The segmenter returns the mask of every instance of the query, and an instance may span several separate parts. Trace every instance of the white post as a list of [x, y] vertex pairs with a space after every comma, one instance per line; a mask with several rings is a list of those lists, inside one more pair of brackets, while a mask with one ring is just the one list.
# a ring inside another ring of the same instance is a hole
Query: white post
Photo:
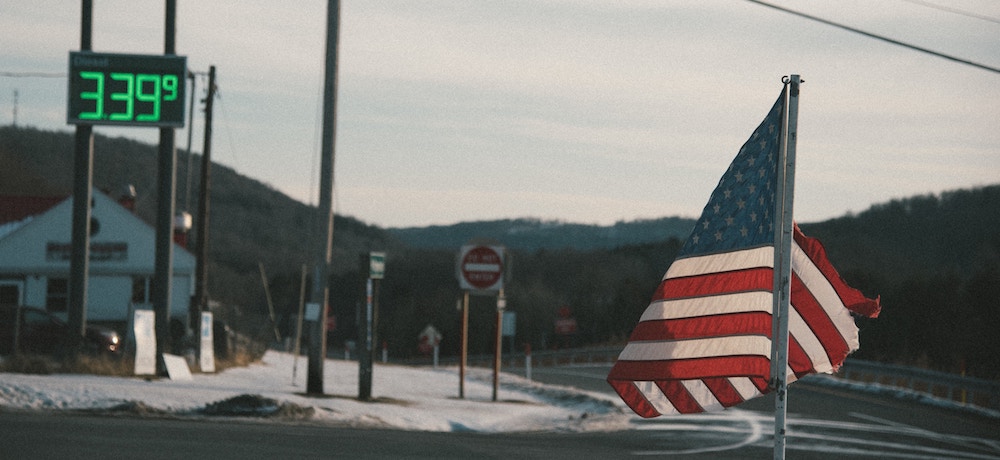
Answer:
[[532, 360], [531, 349], [530, 344], [526, 345], [525, 358], [525, 378], [530, 381], [532, 380]]
[[433, 347], [433, 368], [436, 369], [438, 368], [439, 358], [439, 346], [436, 342]]
[[786, 82], [785, 100], [782, 118], [781, 138], [776, 179], [777, 191], [775, 216], [780, 219], [780, 225], [775, 227], [774, 282], [772, 336], [771, 384], [775, 393], [774, 460], [784, 460], [785, 448], [788, 351], [788, 318], [790, 305], [791, 245], [793, 237], [793, 219], [792, 215], [794, 188], [795, 150], [797, 135], [797, 117], [800, 80], [799, 75], [792, 75]]

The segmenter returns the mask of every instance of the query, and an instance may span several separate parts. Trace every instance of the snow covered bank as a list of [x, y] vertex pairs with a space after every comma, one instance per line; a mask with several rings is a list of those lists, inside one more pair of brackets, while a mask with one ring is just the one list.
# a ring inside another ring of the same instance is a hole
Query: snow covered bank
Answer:
[[492, 402], [492, 372], [474, 367], [466, 370], [465, 399], [458, 399], [458, 369], [453, 367], [436, 369], [374, 364], [372, 393], [373, 402], [358, 401], [358, 364], [352, 361], [328, 360], [324, 366], [325, 397], [309, 397], [304, 394], [307, 369], [306, 359], [299, 358], [295, 383], [292, 379], [294, 356], [269, 350], [261, 362], [245, 368], [233, 368], [218, 374], [195, 374], [192, 381], [153, 380], [68, 374], [42, 375], [0, 374], [0, 406], [13, 409], [50, 410], [124, 411], [133, 413], [199, 417], [217, 415], [228, 416], [245, 415], [264, 416], [352, 426], [432, 431], [475, 431], [479, 432], [616, 430], [626, 428], [633, 416], [616, 396], [536, 383], [503, 373], [497, 402]]

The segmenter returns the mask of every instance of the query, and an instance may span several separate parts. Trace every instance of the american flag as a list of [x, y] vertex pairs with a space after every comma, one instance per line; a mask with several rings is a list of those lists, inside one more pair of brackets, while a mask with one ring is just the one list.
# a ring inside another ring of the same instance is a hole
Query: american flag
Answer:
[[[607, 379], [624, 401], [641, 417], [709, 411], [729, 407], [769, 392], [775, 224], [776, 182], [784, 92], [742, 148], [718, 184], [688, 240], [665, 275]], [[837, 370], [847, 355], [859, 347], [858, 331], [850, 312], [876, 317], [880, 304], [845, 284], [827, 259], [820, 241], [804, 236], [796, 225], [792, 247], [791, 307], [789, 317], [788, 383], [810, 373], [830, 373]]]

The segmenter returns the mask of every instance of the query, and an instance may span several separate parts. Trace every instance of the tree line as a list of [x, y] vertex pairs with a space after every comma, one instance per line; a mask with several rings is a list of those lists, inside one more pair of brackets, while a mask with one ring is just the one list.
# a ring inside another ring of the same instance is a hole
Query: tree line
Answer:
[[[862, 346], [856, 358], [911, 365], [993, 379], [1000, 379], [1000, 340], [994, 339], [1000, 327], [1000, 185], [892, 200], [855, 215], [801, 225], [805, 233], [823, 240], [830, 258], [847, 282], [869, 296], [881, 296], [884, 312], [875, 320], [858, 319]], [[626, 222], [614, 225], [615, 237], [625, 242], [612, 247], [590, 229], [570, 224], [560, 236], [559, 226], [536, 221], [511, 221], [523, 227], [542, 227], [543, 232], [520, 241], [508, 240], [509, 272], [506, 283], [507, 308], [517, 314], [515, 348], [529, 344], [535, 349], [569, 346], [623, 345], [684, 239], [676, 228], [685, 219], [665, 219], [662, 239], [648, 240], [652, 221], [635, 222], [636, 237], [620, 236], [633, 228]], [[241, 176], [230, 168], [213, 165], [212, 209], [209, 251], [209, 294], [219, 305], [219, 315], [263, 337], [274, 336], [258, 266], [264, 265], [281, 332], [286, 337], [294, 332], [294, 316], [298, 310], [302, 265], [312, 268], [319, 250], [313, 247], [315, 208], [289, 198], [265, 183]], [[461, 294], [456, 277], [457, 242], [472, 228], [484, 233], [510, 226], [461, 224], [450, 227], [384, 230], [340, 214], [335, 219], [333, 270], [330, 276], [331, 308], [338, 326], [328, 335], [333, 350], [358, 337], [356, 320], [365, 296], [359, 257], [375, 249], [388, 252], [385, 279], [380, 282], [379, 338], [386, 342], [393, 356], [416, 356], [418, 335], [429, 323], [443, 333], [442, 353], [458, 354], [461, 318], [456, 307]], [[72, 181], [72, 134], [6, 126], [0, 130], [0, 194], [69, 194]], [[138, 212], [147, 222], [154, 222], [156, 147], [130, 140], [96, 135], [95, 144], [94, 186], [113, 192], [125, 184], [134, 184], [140, 193]], [[473, 297], [470, 312], [470, 353], [492, 352], [495, 298]], [[557, 334], [553, 324], [565, 306], [577, 322], [577, 332], [569, 337]], [[178, 178], [187, 177], [185, 152], [178, 152]], [[573, 235], [588, 235], [590, 243], [572, 246]], [[504, 239], [503, 234], [479, 234], [483, 238]], [[196, 153], [193, 168], [201, 167]]]

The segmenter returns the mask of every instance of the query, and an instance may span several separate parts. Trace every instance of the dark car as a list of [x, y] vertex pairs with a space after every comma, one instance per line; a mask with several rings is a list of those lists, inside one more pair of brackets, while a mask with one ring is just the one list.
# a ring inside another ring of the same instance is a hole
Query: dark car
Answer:
[[[33, 307], [4, 305], [0, 307], [0, 355], [10, 355], [16, 350], [22, 353], [55, 355], [65, 353], [72, 349], [74, 338], [68, 325], [61, 319], [42, 309]], [[92, 354], [120, 354], [122, 339], [114, 329], [88, 324], [83, 342], [82, 351]]]

